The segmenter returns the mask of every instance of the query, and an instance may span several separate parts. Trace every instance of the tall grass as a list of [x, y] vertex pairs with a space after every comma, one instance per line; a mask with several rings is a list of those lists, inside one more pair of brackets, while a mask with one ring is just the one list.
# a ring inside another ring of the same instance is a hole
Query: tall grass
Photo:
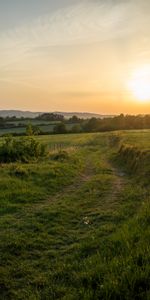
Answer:
[[[61, 149], [54, 147], [56, 151], [49, 156], [37, 163], [30, 162], [26, 164], [19, 162], [1, 165], [0, 179], [1, 227], [1, 283], [2, 299], [8, 300], [29, 300], [33, 299], [40, 300], [58, 299], [71, 300], [150, 300], [150, 207], [149, 203], [150, 193], [148, 182], [149, 159], [144, 149], [127, 142], [124, 134], [114, 136], [110, 134], [91, 134], [45, 137], [39, 137], [35, 140], [48, 144], [51, 151], [54, 145], [62, 144]], [[73, 146], [74, 151], [66, 150]]]

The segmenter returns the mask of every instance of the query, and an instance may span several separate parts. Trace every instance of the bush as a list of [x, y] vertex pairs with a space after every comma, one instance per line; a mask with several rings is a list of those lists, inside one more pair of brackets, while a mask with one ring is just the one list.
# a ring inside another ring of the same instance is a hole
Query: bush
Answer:
[[64, 150], [60, 150], [60, 151], [52, 155], [52, 159], [54, 160], [61, 161], [67, 160], [69, 157], [69, 156], [68, 152]]
[[53, 132], [56, 134], [63, 134], [67, 132], [66, 125], [62, 122], [58, 124], [54, 127]]
[[17, 162], [15, 161], [27, 162], [33, 159], [38, 159], [39, 157], [46, 156], [47, 153], [45, 145], [39, 143], [35, 138], [31, 137], [30, 137], [15, 139], [11, 137], [7, 137], [4, 141], [2, 145], [0, 147], [0, 162], [2, 163]]
[[82, 128], [81, 128], [80, 124], [76, 124], [72, 127], [71, 132], [74, 133], [78, 133], [82, 132]]

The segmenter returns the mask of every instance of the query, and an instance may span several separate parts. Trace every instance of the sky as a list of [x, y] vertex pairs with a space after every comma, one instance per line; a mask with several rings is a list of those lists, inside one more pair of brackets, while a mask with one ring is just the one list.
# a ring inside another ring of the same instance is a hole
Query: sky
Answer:
[[17, 109], [37, 111], [69, 111], [94, 112], [104, 114], [143, 114], [150, 113], [150, 17], [150, 0], [143, 0], [54, 0], [0, 0], [0, 109]]

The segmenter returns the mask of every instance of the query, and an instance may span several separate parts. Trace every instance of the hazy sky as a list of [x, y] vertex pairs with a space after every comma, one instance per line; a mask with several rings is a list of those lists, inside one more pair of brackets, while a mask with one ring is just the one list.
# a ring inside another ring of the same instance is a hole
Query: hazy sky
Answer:
[[150, 0], [144, 0], [59, 0], [0, 0], [0, 109], [19, 109], [39, 111], [82, 111], [102, 113], [150, 113]]

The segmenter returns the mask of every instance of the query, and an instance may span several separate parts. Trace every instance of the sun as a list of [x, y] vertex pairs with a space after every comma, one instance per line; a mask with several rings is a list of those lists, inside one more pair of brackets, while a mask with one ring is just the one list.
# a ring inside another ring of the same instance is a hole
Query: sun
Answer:
[[150, 65], [146, 65], [134, 71], [134, 72], [131, 77], [130, 81], [128, 82], [128, 86], [130, 90], [136, 99], [137, 100], [144, 103], [149, 102], [150, 102]]

